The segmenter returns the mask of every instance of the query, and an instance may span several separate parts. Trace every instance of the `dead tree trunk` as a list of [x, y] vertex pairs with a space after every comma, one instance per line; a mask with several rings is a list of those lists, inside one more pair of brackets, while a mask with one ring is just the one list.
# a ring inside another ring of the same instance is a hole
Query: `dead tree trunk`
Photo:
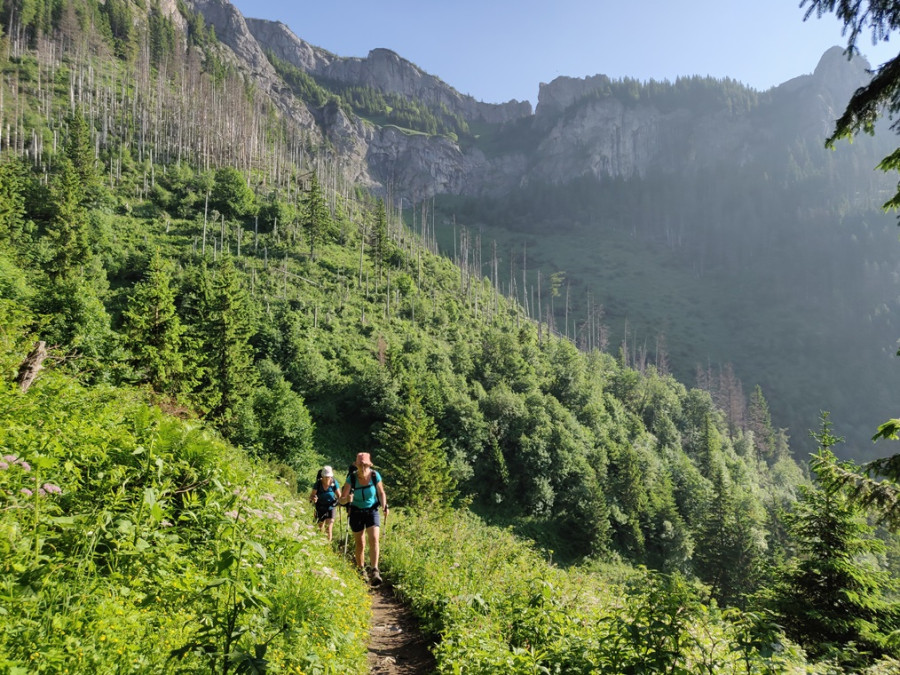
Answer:
[[45, 341], [38, 341], [27, 357], [22, 363], [19, 368], [16, 381], [23, 393], [27, 391], [38, 375], [43, 366], [43, 362], [47, 356], [46, 345]]

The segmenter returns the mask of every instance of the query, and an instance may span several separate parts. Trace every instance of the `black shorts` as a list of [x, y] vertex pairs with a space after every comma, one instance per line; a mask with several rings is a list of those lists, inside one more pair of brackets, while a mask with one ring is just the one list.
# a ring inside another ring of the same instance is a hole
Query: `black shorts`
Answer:
[[322, 522], [329, 519], [334, 519], [335, 511], [335, 506], [331, 506], [324, 509], [316, 508], [316, 522]]
[[359, 509], [355, 507], [351, 507], [349, 518], [349, 525], [351, 530], [355, 533], [371, 527], [380, 527], [380, 514], [377, 508], [367, 509]]

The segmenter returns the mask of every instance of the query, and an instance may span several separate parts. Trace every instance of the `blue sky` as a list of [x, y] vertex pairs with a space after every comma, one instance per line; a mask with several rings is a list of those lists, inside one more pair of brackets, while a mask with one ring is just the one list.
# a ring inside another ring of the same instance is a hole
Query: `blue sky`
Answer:
[[[602, 73], [614, 78], [667, 79], [692, 75], [731, 77], [762, 91], [796, 76], [812, 72], [825, 50], [834, 45], [846, 46], [839, 22], [831, 15], [804, 22], [799, 0], [757, 0], [751, 2], [732, 0], [620, 0], [616, 3], [600, 0], [379, 0], [232, 0], [244, 16], [283, 21], [303, 40], [342, 56], [364, 56], [375, 47], [388, 47], [463, 93], [489, 103], [514, 99], [537, 102], [539, 82], [548, 82], [561, 75], [581, 77]], [[868, 33], [857, 44], [874, 67], [897, 54], [897, 42], [872, 46]]]

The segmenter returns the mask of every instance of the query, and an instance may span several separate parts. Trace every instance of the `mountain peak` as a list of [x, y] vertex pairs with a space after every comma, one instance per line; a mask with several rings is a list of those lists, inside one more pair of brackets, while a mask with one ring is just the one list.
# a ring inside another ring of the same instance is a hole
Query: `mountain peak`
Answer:
[[865, 74], [870, 68], [870, 64], [864, 57], [856, 55], [848, 58], [844, 49], [839, 46], [833, 46], [825, 51], [818, 63], [814, 72], [814, 76], [818, 78], [831, 78], [842, 74], [848, 71], [854, 72], [858, 75]]

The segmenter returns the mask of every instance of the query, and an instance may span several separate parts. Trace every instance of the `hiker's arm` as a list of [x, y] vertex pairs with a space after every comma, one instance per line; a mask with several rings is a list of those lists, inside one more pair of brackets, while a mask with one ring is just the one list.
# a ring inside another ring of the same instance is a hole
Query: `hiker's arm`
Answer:
[[343, 487], [340, 496], [338, 500], [339, 504], [347, 504], [350, 500], [350, 485], [348, 481]]
[[386, 495], [383, 486], [383, 482], [379, 481], [376, 485], [376, 490], [378, 497], [379, 502], [382, 508], [385, 512], [388, 511], [388, 505]]
[[315, 488], [313, 488], [310, 493], [309, 496], [309, 501], [314, 504], [317, 500], [317, 493]]

